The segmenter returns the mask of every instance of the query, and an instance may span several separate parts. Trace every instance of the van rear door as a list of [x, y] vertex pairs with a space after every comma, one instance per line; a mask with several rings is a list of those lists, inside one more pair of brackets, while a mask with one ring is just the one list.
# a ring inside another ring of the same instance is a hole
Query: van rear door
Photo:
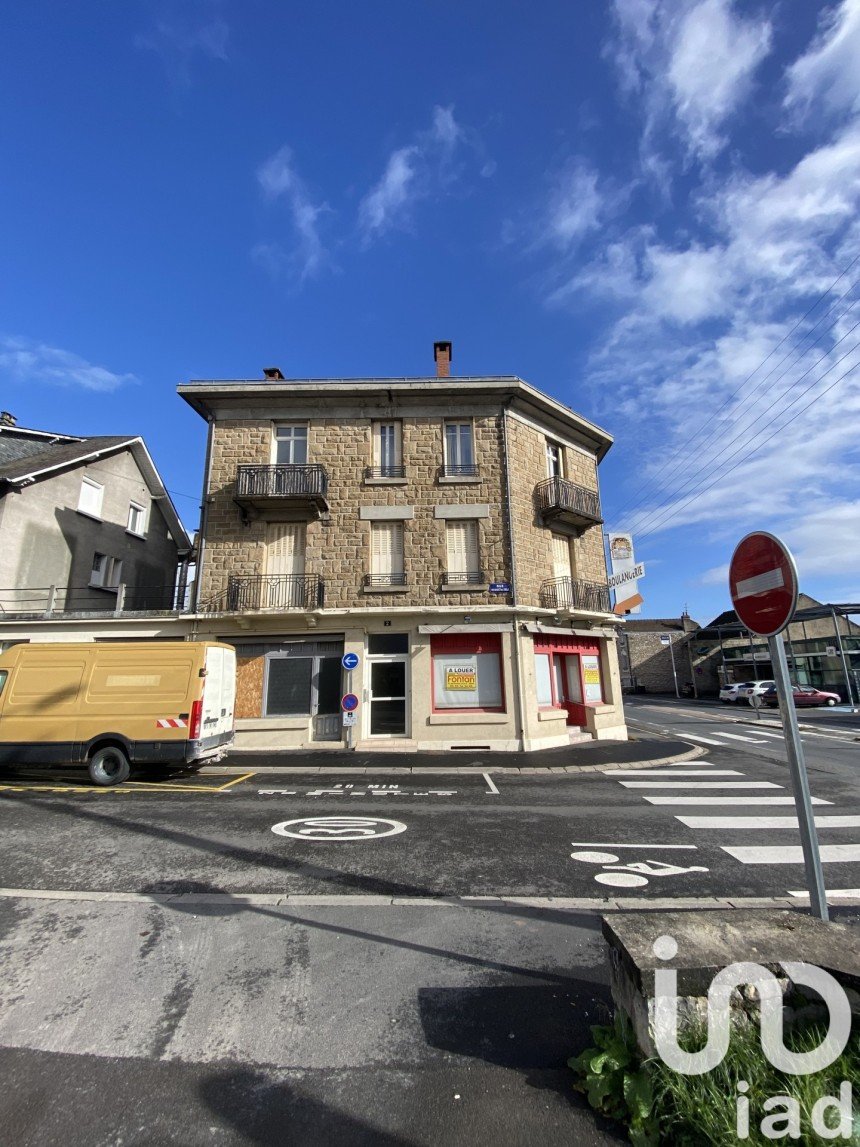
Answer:
[[206, 646], [206, 652], [201, 731], [201, 737], [205, 739], [233, 732], [234, 726], [234, 714], [236, 671], [236, 661], [234, 649], [218, 646]]

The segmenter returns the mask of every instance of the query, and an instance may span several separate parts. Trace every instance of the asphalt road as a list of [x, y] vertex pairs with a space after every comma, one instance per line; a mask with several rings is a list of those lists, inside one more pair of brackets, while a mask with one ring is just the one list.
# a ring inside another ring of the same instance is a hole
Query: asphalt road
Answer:
[[[32, 1145], [367, 1144], [517, 1145], [530, 1142], [600, 1144], [624, 1141], [614, 1129], [598, 1124], [571, 1089], [565, 1059], [587, 1045], [589, 1025], [607, 1017], [608, 992], [599, 923], [602, 910], [777, 898], [802, 909], [804, 880], [786, 770], [772, 737], [731, 740], [747, 727], [654, 704], [636, 711], [642, 739], [670, 725], [708, 754], [677, 766], [575, 775], [446, 774], [369, 776], [223, 772], [99, 791], [63, 775], [13, 774], [0, 787], [0, 1070], [0, 1125], [11, 1143]], [[860, 745], [827, 742], [810, 750], [810, 772], [829, 889], [844, 892], [860, 887], [860, 809], [856, 768]]]

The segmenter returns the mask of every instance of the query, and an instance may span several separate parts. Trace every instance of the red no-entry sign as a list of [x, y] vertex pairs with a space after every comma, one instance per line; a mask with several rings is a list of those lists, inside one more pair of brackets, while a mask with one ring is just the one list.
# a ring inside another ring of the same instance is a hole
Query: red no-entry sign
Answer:
[[757, 635], [770, 637], [785, 629], [796, 609], [798, 590], [797, 570], [791, 553], [779, 539], [767, 532], [754, 532], [743, 538], [732, 555], [729, 571], [730, 594], [737, 615], [746, 628]]

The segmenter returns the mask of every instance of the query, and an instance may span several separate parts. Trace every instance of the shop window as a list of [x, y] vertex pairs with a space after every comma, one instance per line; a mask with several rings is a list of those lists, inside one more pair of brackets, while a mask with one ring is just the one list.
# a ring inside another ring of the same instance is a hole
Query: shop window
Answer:
[[267, 662], [267, 675], [265, 695], [265, 716], [298, 716], [309, 715], [311, 711], [311, 688], [313, 664], [313, 658], [268, 657]]
[[539, 706], [549, 707], [553, 705], [553, 700], [550, 669], [550, 654], [535, 654], [536, 689]]
[[435, 635], [430, 642], [433, 668], [433, 704], [436, 711], [464, 710], [505, 711], [501, 666], [501, 640], [498, 634], [476, 635]]

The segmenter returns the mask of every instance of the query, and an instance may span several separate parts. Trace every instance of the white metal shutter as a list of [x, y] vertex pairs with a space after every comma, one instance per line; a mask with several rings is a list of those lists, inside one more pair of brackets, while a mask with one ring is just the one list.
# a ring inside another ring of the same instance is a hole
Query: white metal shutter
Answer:
[[303, 575], [305, 568], [305, 527], [303, 523], [269, 523], [267, 531], [267, 543], [266, 574], [276, 576]]
[[401, 522], [371, 522], [371, 574], [379, 575], [402, 574], [404, 569], [403, 554], [403, 526]]
[[566, 535], [552, 534], [553, 578], [571, 577], [570, 541]]
[[477, 572], [480, 568], [478, 548], [478, 539], [477, 522], [469, 520], [449, 521], [446, 528], [448, 559], [448, 571], [454, 573], [470, 573]]

